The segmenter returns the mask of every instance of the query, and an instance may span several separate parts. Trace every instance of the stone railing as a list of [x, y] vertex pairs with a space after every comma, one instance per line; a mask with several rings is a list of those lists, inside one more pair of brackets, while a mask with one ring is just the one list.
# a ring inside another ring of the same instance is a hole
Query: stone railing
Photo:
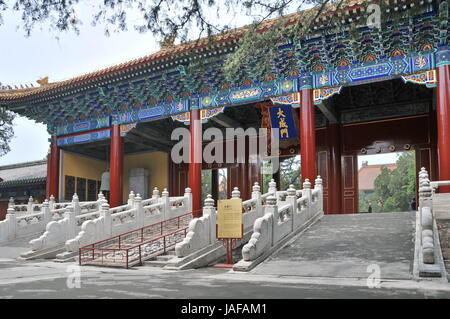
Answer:
[[6, 219], [0, 222], [0, 242], [8, 241], [17, 238], [23, 237], [44, 232], [48, 223], [63, 219], [65, 214], [71, 205], [75, 215], [98, 210], [98, 203], [94, 202], [79, 202], [76, 194], [75, 193], [72, 202], [62, 203], [56, 203], [53, 196], [50, 197], [50, 201], [46, 200], [41, 204], [35, 204], [31, 196], [27, 205], [13, 205], [14, 200], [11, 198], [7, 212]]
[[37, 238], [30, 241], [31, 252], [25, 252], [21, 257], [28, 257], [40, 251], [55, 248], [64, 244], [67, 239], [74, 238], [78, 232], [83, 222], [99, 217], [98, 211], [101, 204], [106, 201], [106, 200], [102, 193], [99, 193], [97, 202], [79, 202], [78, 196], [74, 194], [72, 201], [69, 205], [51, 211], [52, 215], [52, 220], [46, 224], [45, 231], [42, 235]]
[[182, 242], [176, 244], [175, 249], [176, 255], [178, 258], [185, 257], [208, 246], [217, 242], [216, 235], [216, 220], [217, 216], [213, 200], [211, 195], [207, 195], [204, 204], [202, 217], [198, 218], [195, 218], [190, 222], [186, 236]]
[[[101, 209], [98, 213], [98, 217], [84, 222], [79, 232], [71, 238], [66, 240], [65, 247], [67, 251], [56, 257], [62, 259], [71, 254], [77, 253], [79, 248], [85, 245], [143, 227], [174, 217], [188, 213], [192, 211], [192, 197], [191, 190], [187, 188], [184, 196], [171, 198], [165, 188], [160, 198], [157, 188], [153, 191], [153, 195], [151, 199], [142, 200], [139, 194], [135, 195], [130, 193], [128, 204], [120, 207], [111, 209], [106, 201], [102, 202]], [[142, 203], [146, 203], [145, 207]]]
[[[14, 199], [12, 196], [9, 200], [8, 207], [12, 207], [15, 214], [19, 216], [19, 215], [30, 214], [35, 214], [41, 212], [43, 207], [44, 203], [36, 203], [31, 195], [27, 204], [14, 204]], [[52, 210], [64, 208], [71, 204], [71, 202], [56, 203], [53, 194], [48, 201], [49, 207]], [[83, 202], [79, 204], [87, 206], [88, 204], [96, 202]]]
[[323, 215], [323, 194], [322, 181], [319, 175], [315, 182], [315, 187], [312, 191], [310, 181], [306, 180], [301, 191], [296, 191], [292, 184], [287, 191], [285, 201], [281, 201], [281, 206], [274, 193], [268, 197], [264, 206], [264, 215], [255, 221], [253, 233], [249, 241], [242, 249], [243, 262], [251, 262], [268, 252], [281, 241], [290, 234], [294, 233], [312, 220], [319, 218]]
[[[63, 248], [67, 240], [75, 238], [80, 231], [83, 223], [99, 218], [102, 204], [107, 202], [102, 193], [99, 193], [97, 201], [85, 202], [78, 202], [78, 198], [75, 193], [72, 202], [62, 208], [58, 208], [51, 211], [52, 217], [51, 222], [46, 225], [45, 232], [39, 237], [30, 241], [31, 251], [23, 254], [22, 257], [29, 257], [33, 255], [37, 255], [40, 251], [46, 251], [50, 249]], [[113, 216], [112, 221], [113, 227], [119, 232], [126, 232], [129, 228], [141, 224], [136, 221], [136, 211], [134, 207], [135, 196], [134, 192], [130, 192], [127, 204], [109, 209], [109, 215]], [[159, 198], [159, 192], [156, 188], [154, 192], [158, 196], [145, 200], [146, 203], [151, 203], [155, 201]], [[55, 208], [61, 205], [54, 205]]]
[[[416, 247], [415, 258], [415, 270], [414, 272], [417, 277], [444, 277], [443, 272], [445, 273], [441, 250], [440, 246], [436, 221], [435, 210], [437, 211], [435, 204], [439, 204], [440, 194], [436, 194], [436, 190], [441, 186], [450, 185], [450, 181], [430, 182], [428, 173], [425, 168], [421, 168], [419, 175], [419, 204], [416, 219], [416, 236], [415, 243]], [[450, 201], [447, 202], [446, 210], [450, 213]]]
[[434, 264], [435, 259], [434, 254], [434, 245], [433, 222], [433, 216], [431, 208], [431, 202], [432, 190], [429, 178], [428, 173], [423, 167], [419, 173], [419, 206], [421, 234], [421, 249], [422, 259], [424, 263], [429, 264]]
[[[216, 222], [217, 214], [212, 197], [208, 195], [204, 203], [202, 218], [195, 218], [190, 222], [186, 237], [182, 242], [178, 243], [175, 247], [176, 257], [181, 258], [186, 257], [199, 251], [211, 245], [214, 245], [218, 243], [218, 239], [216, 237]], [[258, 183], [254, 183], [252, 195], [252, 199], [242, 202], [244, 235], [250, 231], [255, 220], [262, 215], [262, 200], [263, 196], [260, 192], [260, 187]], [[240, 199], [240, 191], [236, 186], [232, 192], [232, 199]]]
[[[242, 202], [244, 237], [236, 242], [236, 247], [246, 244], [243, 249], [244, 260], [254, 259], [266, 252], [278, 242], [310, 221], [323, 215], [322, 203], [323, 199], [322, 180], [318, 177], [315, 190], [311, 190], [311, 185], [307, 180], [303, 190], [296, 191], [291, 185], [287, 191], [277, 191], [276, 184], [272, 179], [269, 183], [268, 193], [261, 195], [259, 183], [255, 183], [252, 190], [252, 198]], [[225, 255], [225, 250], [216, 236], [216, 224], [217, 214], [212, 197], [208, 195], [204, 203], [203, 214], [201, 218], [195, 218], [190, 222], [186, 236], [183, 241], [175, 246], [176, 257], [168, 263], [168, 268], [187, 269], [205, 266]], [[238, 188], [234, 188], [231, 199], [240, 199], [240, 193]]]
[[[31, 214], [35, 214], [41, 212], [42, 210], [43, 203], [35, 203], [35, 202], [32, 196], [30, 196], [27, 204], [14, 204], [14, 201], [15, 202], [13, 197], [11, 197], [7, 206], [13, 208], [14, 213], [18, 215]], [[52, 204], [54, 204], [54, 198], [52, 198], [52, 202], [51, 202], [50, 206], [52, 209]]]

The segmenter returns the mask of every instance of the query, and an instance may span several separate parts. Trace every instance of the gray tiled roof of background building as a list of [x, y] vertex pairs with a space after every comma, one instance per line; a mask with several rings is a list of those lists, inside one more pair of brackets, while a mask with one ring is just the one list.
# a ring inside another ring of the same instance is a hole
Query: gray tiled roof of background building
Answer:
[[40, 160], [42, 161], [37, 161], [8, 165], [4, 166], [0, 166], [0, 180], [1, 178], [0, 186], [3, 184], [10, 184], [15, 181], [24, 183], [31, 182], [44, 179], [47, 175], [47, 160]]

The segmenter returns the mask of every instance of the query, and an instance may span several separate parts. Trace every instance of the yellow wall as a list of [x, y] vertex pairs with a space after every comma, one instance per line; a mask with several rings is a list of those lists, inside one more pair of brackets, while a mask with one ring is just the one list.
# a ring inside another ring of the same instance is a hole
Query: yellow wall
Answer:
[[126, 155], [124, 159], [123, 184], [123, 202], [127, 202], [129, 191], [129, 169], [134, 168], [143, 168], [148, 169], [148, 174], [149, 178], [148, 185], [149, 189], [148, 194], [150, 198], [153, 188], [157, 186], [160, 192], [165, 188], [169, 188], [168, 165], [169, 159], [167, 153], [161, 152], [149, 152], [146, 153]]
[[61, 179], [62, 185], [62, 192], [60, 196], [63, 197], [65, 193], [65, 177], [66, 175], [88, 179], [100, 181], [102, 173], [106, 170], [107, 164], [106, 162], [76, 154], [63, 151], [62, 162], [62, 175]]

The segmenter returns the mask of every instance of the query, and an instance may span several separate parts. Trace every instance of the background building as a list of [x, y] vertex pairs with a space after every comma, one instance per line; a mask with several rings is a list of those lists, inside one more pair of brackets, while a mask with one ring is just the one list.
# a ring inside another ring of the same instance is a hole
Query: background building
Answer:
[[32, 196], [35, 201], [42, 202], [45, 198], [47, 175], [47, 160], [42, 160], [40, 161], [35, 161], [3, 166], [0, 166], [0, 221], [5, 218], [7, 208], [10, 197], [14, 198], [16, 204], [23, 203], [28, 203], [29, 197]]

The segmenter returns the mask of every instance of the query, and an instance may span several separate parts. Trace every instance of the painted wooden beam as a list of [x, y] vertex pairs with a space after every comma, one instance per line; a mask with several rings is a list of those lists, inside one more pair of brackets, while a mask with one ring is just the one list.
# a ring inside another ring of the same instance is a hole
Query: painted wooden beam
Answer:
[[129, 132], [126, 136], [125, 139], [126, 141], [140, 146], [143, 147], [152, 151], [159, 151], [170, 152], [171, 148], [171, 147], [164, 144], [158, 143], [153, 142], [155, 141], [150, 141], [144, 137], [138, 135], [133, 132], [134, 133]]
[[339, 124], [340, 122], [340, 117], [339, 115], [334, 108], [334, 106], [332, 100], [324, 100], [320, 103], [315, 105], [318, 107], [318, 108], [323, 114], [326, 117], [330, 124]]
[[132, 130], [132, 134], [138, 135], [149, 140], [171, 147], [174, 143], [175, 142], [170, 141], [165, 135], [164, 137], [164, 133], [160, 131], [147, 128], [136, 128]]
[[216, 116], [209, 119], [220, 125], [226, 128], [235, 128], [242, 127], [242, 125], [240, 123], [224, 114], [220, 114]]

